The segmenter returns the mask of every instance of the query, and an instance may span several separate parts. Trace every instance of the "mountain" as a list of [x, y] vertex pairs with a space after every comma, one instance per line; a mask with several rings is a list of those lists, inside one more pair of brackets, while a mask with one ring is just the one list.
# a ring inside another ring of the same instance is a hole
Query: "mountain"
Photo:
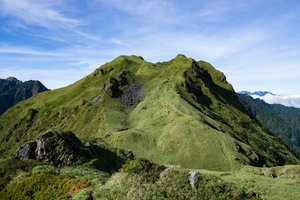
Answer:
[[290, 107], [300, 108], [300, 95], [276, 95], [270, 92], [264, 91], [248, 92], [250, 91], [242, 91], [238, 93], [240, 94], [244, 94], [249, 95], [254, 98], [256, 99], [256, 98], [264, 100], [266, 103], [273, 104], [281, 104]]
[[252, 96], [250, 95], [264, 96], [268, 94], [273, 95], [275, 95], [273, 93], [266, 91], [258, 91], [252, 92], [246, 91], [242, 91], [238, 93], [243, 94], [249, 95]]
[[18, 80], [14, 77], [10, 77], [6, 79], [0, 79], [0, 115], [4, 113], [7, 109], [11, 107], [17, 103], [30, 97], [37, 93], [42, 92], [48, 90], [41, 82], [37, 81], [31, 81], [33, 80], [23, 82]]
[[269, 130], [273, 133], [279, 136], [284, 142], [287, 145], [291, 148], [297, 151], [300, 156], [300, 108], [287, 107], [282, 105], [276, 104], [273, 105], [265, 103], [264, 101], [259, 99], [255, 99], [248, 95], [238, 94], [240, 101], [243, 105], [248, 113], [255, 119], [265, 128]]
[[292, 199], [300, 195], [299, 186], [299, 175], [300, 165], [270, 166], [299, 163], [299, 159], [276, 137], [271, 135], [249, 116], [223, 73], [215, 69], [207, 62], [194, 60], [181, 55], [167, 62], [150, 63], [137, 56], [121, 56], [95, 70], [93, 73], [67, 87], [37, 94], [30, 98], [19, 103], [0, 116], [0, 199], [165, 199], [234, 199], [256, 200], [263, 199]]
[[215, 69], [208, 63], [204, 61], [197, 61], [179, 54], [176, 58], [166, 62], [151, 63], [138, 56], [120, 56], [110, 62], [105, 64], [86, 77], [67, 87], [37, 94], [31, 98], [21, 102], [3, 114], [0, 118], [0, 157], [8, 157], [14, 154], [18, 146], [36, 137], [39, 133], [54, 127], [67, 131], [71, 131], [82, 140], [102, 141], [114, 147], [130, 150], [138, 157], [143, 157], [159, 164], [167, 164], [180, 165], [187, 168], [201, 168], [215, 170], [230, 170], [238, 168], [244, 165], [263, 166], [270, 166], [299, 163], [299, 159], [276, 137], [268, 133], [254, 120], [249, 117], [241, 104], [232, 87], [227, 81], [223, 73]]

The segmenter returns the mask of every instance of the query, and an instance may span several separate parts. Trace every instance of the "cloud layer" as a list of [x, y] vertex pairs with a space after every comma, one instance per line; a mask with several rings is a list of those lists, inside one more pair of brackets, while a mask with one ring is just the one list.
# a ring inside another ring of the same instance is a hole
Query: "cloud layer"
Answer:
[[283, 96], [267, 94], [268, 95], [263, 96], [251, 95], [253, 98], [257, 98], [261, 99], [270, 104], [281, 104], [289, 107], [293, 107], [300, 108], [300, 95], [295, 95]]

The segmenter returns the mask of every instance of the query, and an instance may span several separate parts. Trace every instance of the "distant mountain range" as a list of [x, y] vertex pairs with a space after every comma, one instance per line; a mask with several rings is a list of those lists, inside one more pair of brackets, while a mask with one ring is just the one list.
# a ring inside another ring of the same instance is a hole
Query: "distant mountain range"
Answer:
[[285, 106], [292, 107], [300, 108], [300, 95], [280, 95], [274, 94], [268, 91], [258, 91], [252, 92], [246, 91], [242, 91], [238, 93], [248, 95], [256, 99], [257, 98], [263, 100], [267, 103], [272, 104], [281, 104]]
[[0, 115], [4, 113], [7, 109], [11, 107], [17, 103], [34, 95], [34, 94], [48, 90], [41, 82], [32, 80], [27, 81], [23, 82], [13, 77], [10, 77], [6, 79], [0, 79]]
[[265, 128], [269, 130], [273, 133], [279, 136], [284, 142], [287, 145], [291, 148], [297, 151], [300, 156], [300, 109], [298, 108], [288, 107], [281, 105], [276, 104], [272, 105], [273, 104], [268, 104], [262, 100], [258, 99], [255, 99], [248, 95], [242, 94], [238, 94], [240, 101], [243, 105], [248, 113], [255, 119]]
[[252, 92], [246, 91], [242, 91], [238, 93], [243, 94], [249, 95], [253, 96], [251, 95], [264, 96], [268, 94], [273, 95], [275, 95], [273, 93], [266, 91], [258, 91]]

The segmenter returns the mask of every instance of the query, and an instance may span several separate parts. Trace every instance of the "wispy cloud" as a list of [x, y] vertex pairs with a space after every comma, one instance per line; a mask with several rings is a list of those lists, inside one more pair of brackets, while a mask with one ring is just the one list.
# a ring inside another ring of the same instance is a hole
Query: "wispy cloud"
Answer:
[[33, 26], [39, 26], [47, 28], [59, 28], [72, 27], [77, 26], [81, 24], [80, 20], [68, 17], [64, 15], [58, 11], [54, 9], [49, 1], [27, 0], [21, 0], [23, 1], [15, 0], [1, 0], [0, 5], [1, 13], [7, 15], [13, 16], [18, 20], [24, 21], [26, 25]]
[[0, 43], [0, 53], [7, 54], [22, 54], [26, 55], [43, 56], [56, 56], [54, 57], [62, 56], [60, 57], [65, 56], [67, 55], [65, 53], [52, 51], [46, 50], [36, 49], [32, 47], [28, 46], [14, 46], [2, 44], [2, 46]]
[[[280, 1], [276, 1], [271, 4], [267, 1], [253, 0], [254, 1], [214, 0], [209, 1], [201, 0], [192, 0], [187, 2], [172, 0], [161, 1], [155, 0], [144, 1], [140, 0], [112, 0], [108, 1], [100, 0], [79, 1], [73, 0], [63, 0], [59, 1], [45, 0], [41, 1], [37, 0], [0, 0], [0, 20], [1, 24], [0, 63], [9, 72], [10, 68], [32, 69], [32, 66], [41, 66], [52, 69], [66, 70], [66, 74], [73, 68], [91, 70], [121, 54], [135, 54], [143, 56], [145, 59], [153, 62], [171, 59], [178, 53], [182, 53], [199, 60], [207, 60], [225, 73], [229, 81], [233, 83], [235, 88], [242, 90], [273, 88], [272, 92], [283, 93], [288, 89], [300, 92], [295, 81], [300, 79], [300, 73], [298, 69], [300, 64], [299, 57], [300, 50], [299, 45], [300, 37], [297, 35], [300, 7]], [[70, 77], [68, 84], [77, 80]], [[286, 85], [287, 81], [292, 81], [291, 87]], [[77, 73], [80, 77], [80, 69]], [[263, 9], [267, 6], [267, 10]]]

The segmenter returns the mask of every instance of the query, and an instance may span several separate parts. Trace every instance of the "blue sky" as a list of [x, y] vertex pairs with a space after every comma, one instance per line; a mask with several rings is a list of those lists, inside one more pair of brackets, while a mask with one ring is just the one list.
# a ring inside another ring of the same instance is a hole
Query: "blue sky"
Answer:
[[233, 84], [236, 91], [247, 90], [268, 90], [278, 94], [300, 94], [300, 1], [294, 0], [212, 0], [208, 1], [204, 0], [193, 1], [149, 0], [62, 0], [58, 1], [48, 0], [0, 0], [0, 78], [14, 76], [23, 81], [29, 79], [40, 80], [48, 87], [52, 89], [68, 85], [88, 74], [101, 65], [111, 60], [121, 54], [143, 56], [146, 60], [154, 62], [168, 60], [180, 53], [198, 60], [206, 60], [225, 73], [229, 82]]

